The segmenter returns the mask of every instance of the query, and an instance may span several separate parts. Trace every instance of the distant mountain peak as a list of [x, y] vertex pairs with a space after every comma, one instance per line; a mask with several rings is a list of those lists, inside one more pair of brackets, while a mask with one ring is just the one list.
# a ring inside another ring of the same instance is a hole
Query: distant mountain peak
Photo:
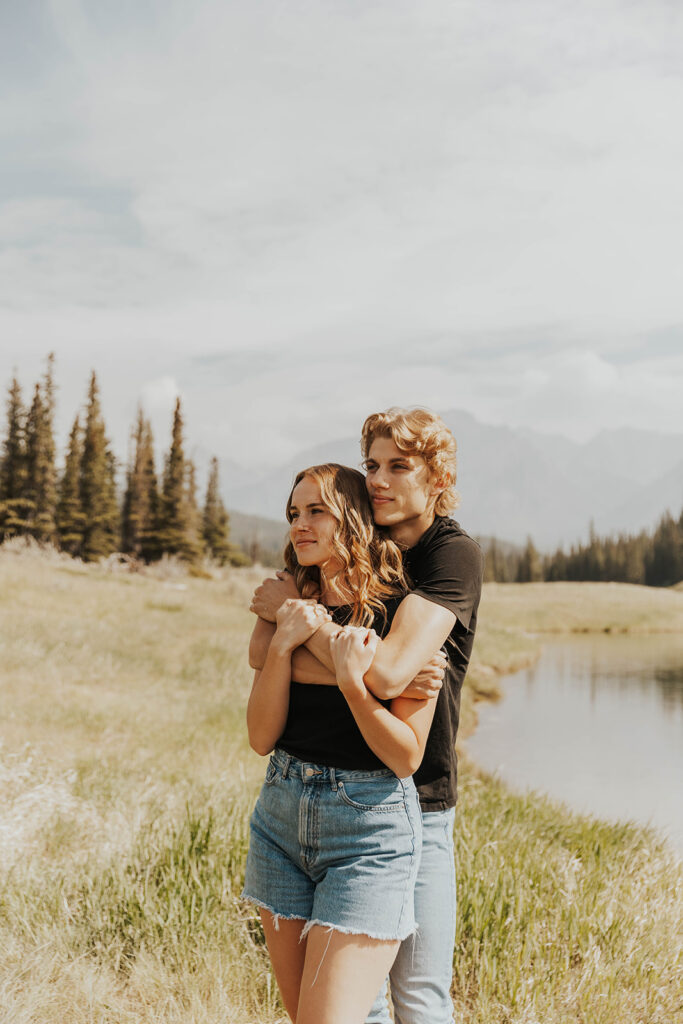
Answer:
[[[683, 498], [683, 435], [631, 428], [606, 429], [584, 444], [557, 434], [483, 423], [467, 410], [452, 409], [440, 414], [457, 439], [459, 462], [457, 488], [462, 500], [457, 515], [469, 533], [497, 537], [522, 545], [530, 535], [540, 550], [552, 550], [563, 541], [567, 543], [586, 539], [591, 520], [601, 532], [622, 531], [636, 532], [653, 526], [668, 507], [677, 517]], [[258, 479], [233, 485], [227, 476], [222, 479], [229, 507], [282, 521], [285, 503], [295, 471], [312, 464], [334, 461], [358, 467], [361, 459], [358, 437], [346, 437], [306, 448], [280, 468], [261, 475]]]

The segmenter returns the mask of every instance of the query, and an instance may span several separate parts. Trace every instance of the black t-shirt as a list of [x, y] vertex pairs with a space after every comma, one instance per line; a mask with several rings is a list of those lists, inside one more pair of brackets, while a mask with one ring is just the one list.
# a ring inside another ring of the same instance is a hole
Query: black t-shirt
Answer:
[[[287, 724], [277, 746], [300, 760], [338, 768], [374, 770], [387, 767], [371, 750], [364, 739], [342, 692], [335, 686], [291, 682]], [[386, 615], [378, 613], [372, 626], [381, 637], [387, 633], [402, 596], [385, 600]], [[329, 607], [334, 622], [343, 625], [349, 621], [352, 610], [350, 606]], [[387, 707], [390, 701], [383, 701]]]
[[483, 575], [483, 557], [479, 545], [463, 531], [456, 521], [439, 515], [415, 545], [404, 553], [404, 566], [412, 582], [412, 592], [453, 612], [457, 619], [445, 644], [448, 660], [444, 684], [440, 692], [422, 764], [414, 776], [423, 811], [445, 810], [455, 805], [457, 794], [457, 760], [455, 752], [455, 742], [459, 720], [461, 691], [472, 650]]

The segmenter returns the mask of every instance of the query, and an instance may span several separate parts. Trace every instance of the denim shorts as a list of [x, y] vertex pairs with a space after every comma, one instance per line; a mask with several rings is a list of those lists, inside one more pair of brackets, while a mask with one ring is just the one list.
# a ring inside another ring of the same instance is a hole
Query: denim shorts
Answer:
[[421, 811], [412, 778], [400, 780], [389, 769], [371, 770], [338, 769], [300, 761], [277, 748], [271, 756], [264, 783], [250, 822], [250, 840], [243, 897], [275, 914], [275, 926], [279, 917], [307, 921], [302, 936], [315, 924], [346, 932], [386, 940], [403, 939], [415, 931], [414, 890], [421, 852]]

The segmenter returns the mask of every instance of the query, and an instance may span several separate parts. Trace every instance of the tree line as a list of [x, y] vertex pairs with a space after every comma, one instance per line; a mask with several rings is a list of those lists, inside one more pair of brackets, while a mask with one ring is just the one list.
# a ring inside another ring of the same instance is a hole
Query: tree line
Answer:
[[30, 407], [24, 405], [20, 383], [15, 375], [8, 389], [6, 434], [0, 456], [0, 542], [19, 535], [52, 545], [88, 562], [119, 552], [148, 563], [170, 554], [192, 563], [207, 555], [219, 563], [243, 564], [246, 557], [229, 542], [229, 517], [220, 495], [218, 460], [212, 457], [203, 507], [199, 507], [195, 464], [184, 454], [183, 421], [180, 398], [175, 403], [170, 447], [164, 458], [161, 479], [157, 477], [152, 426], [139, 408], [131, 438], [131, 452], [126, 470], [124, 491], [120, 496], [116, 482], [117, 465], [103, 419], [96, 372], [91, 373], [85, 406], [74, 419], [61, 472], [57, 467], [54, 434], [55, 395], [54, 356], [50, 354], [44, 374], [35, 385]]
[[599, 537], [591, 525], [588, 543], [572, 545], [568, 553], [560, 547], [552, 554], [540, 555], [530, 537], [522, 550], [505, 549], [494, 539], [489, 543], [486, 555], [486, 579], [501, 582], [559, 581], [563, 580], [620, 582], [662, 587], [671, 586], [683, 581], [683, 509], [677, 520], [667, 510], [652, 533], [644, 530], [637, 534], [620, 534], [615, 537]]
[[[170, 448], [164, 457], [162, 475], [158, 478], [151, 425], [140, 408], [131, 435], [131, 450], [121, 497], [116, 484], [117, 465], [105, 427], [95, 371], [91, 375], [84, 409], [74, 419], [61, 472], [57, 470], [54, 431], [55, 398], [54, 355], [49, 356], [44, 374], [35, 385], [30, 406], [25, 407], [16, 374], [8, 389], [6, 434], [0, 454], [0, 542], [15, 536], [33, 537], [89, 562], [119, 551], [143, 562], [154, 562], [167, 553], [192, 563], [207, 555], [221, 564], [242, 564], [249, 559], [229, 541], [229, 518], [220, 495], [218, 461], [212, 457], [203, 507], [198, 506], [195, 463], [184, 454], [183, 421], [180, 398], [174, 410]], [[558, 581], [611, 581], [669, 587], [683, 580], [683, 510], [677, 520], [667, 511], [653, 532], [600, 538], [591, 526], [589, 542], [541, 556], [530, 537], [522, 550], [492, 538], [487, 544], [485, 579], [500, 582]]]

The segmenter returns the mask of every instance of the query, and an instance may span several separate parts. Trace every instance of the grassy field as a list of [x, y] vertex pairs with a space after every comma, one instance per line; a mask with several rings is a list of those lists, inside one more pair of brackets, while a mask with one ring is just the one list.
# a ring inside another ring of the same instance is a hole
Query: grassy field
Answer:
[[586, 583], [557, 582], [522, 584], [486, 584], [481, 605], [482, 620], [494, 622], [499, 629], [525, 629], [531, 633], [582, 633], [593, 632], [616, 633], [650, 633], [683, 632], [683, 591], [679, 588], [656, 588], [615, 583]]
[[[250, 812], [264, 765], [247, 747], [242, 715], [251, 677], [244, 657], [251, 618], [245, 607], [257, 574], [244, 569], [215, 580], [188, 579], [169, 570], [156, 577], [119, 574], [52, 556], [0, 550], [0, 641], [2, 718], [0, 756], [0, 1021], [15, 1024], [176, 1024], [271, 1024], [284, 1020], [255, 914], [239, 900]], [[454, 993], [466, 1024], [623, 1024], [669, 1024], [681, 1018], [681, 866], [671, 851], [645, 830], [601, 824], [534, 796], [518, 797], [468, 767], [463, 773], [457, 832], [459, 911]], [[534, 587], [487, 588], [470, 694], [494, 691], [497, 674], [534, 658], [542, 624], [592, 621], [623, 629], [658, 617], [671, 630], [683, 619], [683, 594], [628, 588], [604, 598], [581, 588], [581, 616], [568, 618], [572, 593], [559, 584], [542, 591]]]

